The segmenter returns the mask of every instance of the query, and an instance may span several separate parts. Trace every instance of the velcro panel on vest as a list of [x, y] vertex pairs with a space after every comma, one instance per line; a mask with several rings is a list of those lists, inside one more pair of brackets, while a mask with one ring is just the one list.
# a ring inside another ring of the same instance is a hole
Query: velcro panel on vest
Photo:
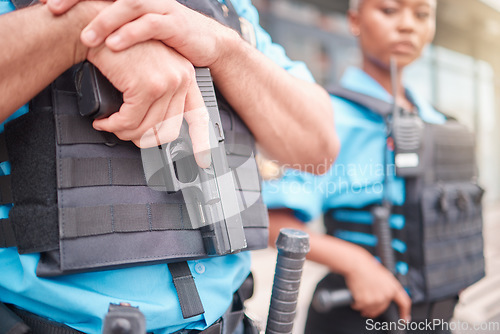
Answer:
[[9, 215], [15, 234], [19, 253], [28, 253], [45, 251], [58, 248], [57, 206], [55, 149], [55, 128], [53, 115], [51, 109], [43, 109], [30, 112], [6, 124], [5, 128], [6, 140], [11, 168], [11, 176], [14, 206], [10, 211]]

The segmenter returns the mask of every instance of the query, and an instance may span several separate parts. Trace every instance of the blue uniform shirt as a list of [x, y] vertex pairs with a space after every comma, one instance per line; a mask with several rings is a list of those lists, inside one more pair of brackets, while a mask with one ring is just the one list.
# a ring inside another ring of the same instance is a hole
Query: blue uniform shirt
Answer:
[[[80, 331], [91, 333], [100, 333], [103, 319], [110, 303], [128, 302], [133, 306], [138, 306], [146, 316], [148, 332], [169, 333], [185, 328], [202, 330], [222, 316], [232, 302], [233, 295], [250, 272], [250, 257], [249, 252], [220, 257], [188, 262], [196, 283], [205, 311], [203, 315], [183, 320], [175, 288], [166, 264], [135, 267], [125, 269], [79, 274], [50, 278], [38, 278], [35, 273], [40, 254], [18, 255], [16, 248], [0, 249], [0, 301], [7, 303], [12, 303], [29, 311], [68, 325]], [[291, 61], [280, 46], [272, 43], [270, 36], [258, 25], [258, 12], [252, 5], [250, 0], [232, 0], [233, 5], [239, 15], [247, 19], [255, 28], [257, 48], [274, 61], [294, 75], [309, 81], [314, 81], [304, 63]], [[9, 1], [0, 0], [0, 15], [15, 9]], [[0, 218], [7, 218], [9, 206], [0, 206]], [[1, 172], [9, 174], [10, 170], [8, 162], [1, 166]], [[27, 111], [26, 105], [11, 117], [16, 117]]]
[[[332, 208], [362, 208], [371, 204], [381, 203], [384, 195], [384, 173], [386, 169], [383, 156], [386, 149], [386, 126], [382, 117], [356, 104], [331, 95], [335, 116], [335, 126], [342, 146], [335, 163], [327, 173], [319, 176], [293, 170], [287, 170], [281, 179], [265, 182], [263, 186], [264, 202], [271, 208], [291, 208], [297, 218], [305, 222], [315, 219]], [[343, 87], [389, 102], [393, 101], [392, 96], [372, 78], [362, 70], [355, 68], [348, 68], [340, 82]], [[407, 95], [415, 104], [423, 120], [432, 123], [441, 123], [445, 121], [445, 117], [411, 91], [407, 90]], [[405, 188], [404, 181], [393, 174], [394, 169], [389, 168], [388, 178], [389, 198], [396, 205], [403, 205], [405, 198]], [[336, 219], [361, 224], [372, 224], [372, 218], [369, 212], [356, 212], [337, 210]], [[373, 246], [377, 243], [375, 236], [357, 232], [341, 231], [336, 236], [355, 243]], [[404, 216], [392, 215], [390, 220], [391, 228], [402, 229], [405, 223]], [[405, 252], [406, 245], [395, 238], [392, 246], [399, 252]], [[406, 264], [400, 263], [397, 269], [404, 274], [407, 269]], [[388, 161], [394, 161], [392, 155]]]

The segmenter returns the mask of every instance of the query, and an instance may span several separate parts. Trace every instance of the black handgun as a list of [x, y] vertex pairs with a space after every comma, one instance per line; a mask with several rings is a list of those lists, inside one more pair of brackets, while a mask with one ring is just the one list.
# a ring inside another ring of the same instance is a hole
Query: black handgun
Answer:
[[111, 303], [105, 318], [104, 321], [102, 333], [105, 334], [146, 334], [146, 321], [144, 316], [137, 307], [134, 307], [127, 303], [113, 304]]
[[[149, 187], [158, 191], [175, 192], [182, 191], [189, 217], [191, 226], [186, 226], [186, 229], [200, 229], [207, 255], [222, 255], [237, 252], [247, 246], [232, 172], [228, 164], [224, 142], [224, 134], [211, 75], [209, 68], [196, 68], [196, 78], [210, 117], [209, 131], [212, 162], [209, 168], [200, 168], [195, 160], [187, 123], [183, 121], [179, 136], [176, 140], [156, 147], [141, 149], [141, 154], [146, 181]], [[118, 111], [123, 102], [121, 93], [90, 62], [85, 62], [75, 74], [75, 82], [79, 99], [79, 111], [82, 116], [91, 117], [95, 119], [107, 117]]]

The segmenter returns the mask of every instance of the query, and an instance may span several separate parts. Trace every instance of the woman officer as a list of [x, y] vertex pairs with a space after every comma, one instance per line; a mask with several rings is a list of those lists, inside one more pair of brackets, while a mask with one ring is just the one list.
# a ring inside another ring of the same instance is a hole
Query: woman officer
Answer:
[[[333, 231], [327, 226], [328, 234], [317, 234], [305, 227], [303, 223], [317, 218], [323, 214], [328, 215], [335, 214], [346, 226], [365, 225], [369, 212], [366, 208], [383, 200], [384, 192], [383, 172], [386, 166], [383, 156], [386, 143], [386, 126], [382, 117], [359, 105], [332, 95], [337, 131], [341, 140], [341, 150], [334, 166], [324, 176], [315, 176], [290, 170], [280, 179], [268, 182], [264, 186], [264, 198], [270, 210], [272, 243], [281, 227], [293, 227], [307, 230], [311, 236], [311, 250], [307, 258], [327, 266], [331, 272], [318, 285], [318, 289], [323, 288], [334, 290], [347, 287], [351, 291], [354, 301], [352, 305], [321, 313], [310, 307], [305, 332], [310, 334], [333, 333], [386, 333], [383, 329], [390, 325], [382, 315], [392, 301], [397, 305], [401, 321], [391, 325], [399, 326], [411, 319], [425, 325], [430, 318], [450, 319], [457, 300], [456, 296], [440, 302], [413, 304], [405, 288], [368, 250], [376, 243], [375, 236], [353, 231]], [[419, 58], [423, 50], [433, 39], [435, 32], [436, 0], [350, 0], [349, 21], [351, 33], [358, 38], [362, 56], [361, 68], [348, 68], [340, 82], [344, 88], [391, 103], [395, 102], [406, 110], [417, 112], [424, 121], [431, 123], [443, 123], [446, 119], [428, 103], [402, 84], [402, 70]], [[390, 186], [390, 200], [394, 206], [401, 206], [405, 200], [405, 182], [394, 175], [387, 175]], [[442, 326], [421, 327], [414, 333], [445, 333]], [[400, 276], [408, 275], [408, 264], [400, 260], [396, 267]], [[397, 69], [396, 88], [391, 81], [391, 58], [395, 62]], [[405, 253], [410, 246], [398, 239], [396, 252]]]

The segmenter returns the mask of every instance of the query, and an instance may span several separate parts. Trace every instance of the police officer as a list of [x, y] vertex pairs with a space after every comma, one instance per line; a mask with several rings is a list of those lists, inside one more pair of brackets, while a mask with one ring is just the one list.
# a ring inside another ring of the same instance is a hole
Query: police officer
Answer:
[[[264, 199], [270, 210], [271, 241], [275, 238], [279, 229], [286, 226], [307, 229], [311, 235], [311, 249], [308, 258], [324, 265], [332, 272], [319, 283], [317, 287], [333, 290], [347, 287], [351, 291], [354, 301], [350, 307], [337, 308], [323, 314], [310, 307], [305, 333], [366, 333], [384, 333], [367, 326], [367, 319], [387, 320], [381, 316], [392, 301], [398, 306], [400, 319], [411, 320], [412, 302], [406, 290], [390, 271], [375, 259], [372, 252], [377, 241], [374, 235], [359, 230], [373, 221], [368, 206], [380, 203], [384, 200], [384, 194], [389, 194], [389, 202], [398, 207], [405, 202], [405, 181], [394, 175], [394, 169], [387, 169], [384, 154], [386, 150], [386, 125], [383, 118], [360, 105], [339, 97], [331, 96], [335, 111], [336, 128], [341, 140], [341, 151], [333, 167], [324, 175], [319, 176], [289, 171], [280, 180], [270, 181], [264, 186]], [[446, 119], [428, 103], [402, 84], [402, 70], [420, 56], [424, 47], [431, 42], [435, 32], [436, 0], [361, 0], [350, 2], [349, 20], [351, 33], [358, 38], [362, 56], [362, 68], [348, 68], [341, 81], [342, 87], [391, 103], [396, 99], [398, 105], [407, 110], [416, 111], [424, 121], [431, 123], [443, 123]], [[434, 311], [439, 311], [441, 319], [450, 320], [457, 297], [453, 296], [442, 305], [413, 305], [413, 310], [424, 310], [424, 314], [414, 315], [414, 320], [422, 321]], [[318, 218], [321, 214], [331, 215], [342, 224], [334, 229], [327, 225], [328, 236], [310, 231], [303, 223]], [[396, 96], [392, 95], [390, 63], [391, 58], [395, 59], [397, 66]], [[401, 240], [394, 240], [395, 253], [405, 253], [410, 246]], [[398, 216], [391, 218], [391, 227], [404, 229], [404, 221]], [[408, 271], [408, 264], [403, 260], [396, 263], [400, 274], [405, 275]], [[387, 163], [394, 166], [392, 160]], [[384, 182], [386, 172], [388, 180]]]
[[[168, 123], [173, 116], [199, 110], [186, 118], [190, 126], [206, 134], [206, 111], [194, 78], [193, 66], [210, 67], [216, 86], [251, 130], [265, 152], [282, 163], [317, 164], [332, 160], [336, 156], [337, 144], [332, 126], [323, 120], [331, 117], [331, 106], [325, 92], [316, 84], [303, 64], [289, 60], [281, 47], [272, 44], [269, 36], [259, 27], [257, 12], [249, 1], [233, 1], [236, 13], [250, 22], [255, 36], [257, 49], [253, 47], [232, 30], [174, 1], [119, 1], [114, 2], [88, 1], [53, 1], [46, 5], [36, 5], [0, 16], [0, 43], [2, 51], [0, 58], [0, 95], [4, 97], [0, 109], [1, 118], [5, 123], [28, 112], [27, 102], [71, 66], [86, 59], [94, 63], [123, 94], [124, 103], [119, 112], [108, 118], [93, 122], [95, 130], [111, 132], [123, 140], [130, 140], [138, 145], [151, 128], [165, 121], [167, 126], [158, 127], [155, 140], [165, 142], [174, 139], [179, 132], [180, 122]], [[171, 276], [165, 264], [160, 264], [47, 278], [37, 277], [35, 271], [41, 254], [18, 254], [15, 247], [0, 249], [0, 300], [14, 310], [26, 310], [27, 314], [51, 325], [92, 333], [101, 332], [103, 318], [110, 303], [128, 302], [137, 307], [146, 315], [148, 331], [158, 333], [202, 331], [216, 322], [230, 307], [234, 294], [249, 274], [249, 252], [188, 262], [206, 312], [187, 319], [183, 318]], [[206, 149], [206, 135], [191, 134], [196, 152]], [[3, 14], [15, 8], [10, 2], [2, 1], [0, 7]], [[199, 166], [206, 167], [207, 163], [202, 156], [197, 156]], [[4, 161], [1, 172], [9, 174], [9, 163]], [[9, 206], [2, 206], [2, 217], [7, 219]], [[82, 29], [92, 21], [81, 37]], [[227, 9], [226, 2], [220, 4]]]

